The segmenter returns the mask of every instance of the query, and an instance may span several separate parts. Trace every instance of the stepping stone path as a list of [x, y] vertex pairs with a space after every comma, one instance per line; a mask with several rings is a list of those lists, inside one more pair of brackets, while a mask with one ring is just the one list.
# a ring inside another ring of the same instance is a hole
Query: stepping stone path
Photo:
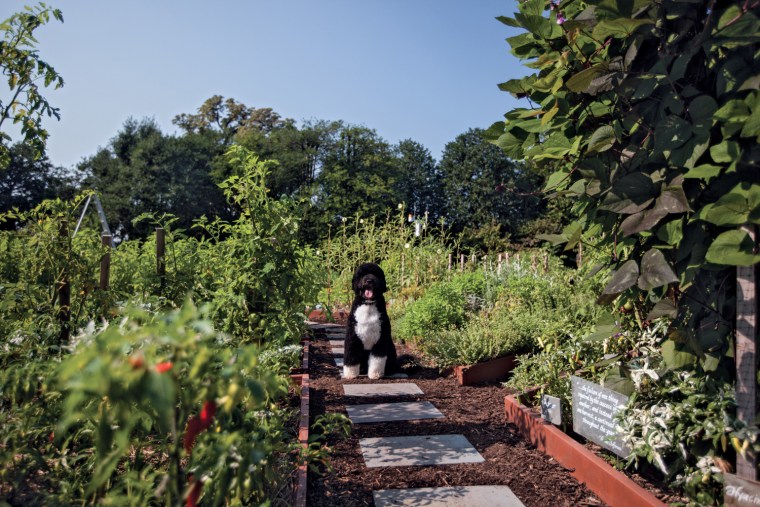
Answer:
[[[462, 434], [444, 435], [404, 436], [360, 439], [359, 443], [366, 467], [433, 466], [466, 463], [479, 463], [485, 460]], [[375, 507], [407, 506], [452, 507], [488, 506], [493, 507], [525, 507], [507, 486], [469, 486], [465, 487], [448, 487], [377, 490], [373, 492]], [[353, 424], [367, 424], [437, 418], [446, 417], [428, 401], [364, 404], [346, 404], [346, 410]], [[367, 397], [380, 396], [386, 398], [396, 396], [423, 395], [422, 390], [414, 383], [378, 383], [371, 384], [343, 384], [344, 394], [348, 402], [353, 397]], [[345, 328], [334, 325], [308, 323], [314, 330], [323, 331], [329, 340], [335, 363], [342, 370], [343, 363]], [[408, 378], [407, 374], [395, 374], [384, 379]]]

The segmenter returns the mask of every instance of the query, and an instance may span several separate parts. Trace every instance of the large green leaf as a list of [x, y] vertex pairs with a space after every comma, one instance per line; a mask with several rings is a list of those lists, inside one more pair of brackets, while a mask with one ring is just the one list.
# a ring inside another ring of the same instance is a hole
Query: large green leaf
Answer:
[[653, 248], [646, 252], [642, 258], [641, 265], [641, 273], [638, 280], [638, 287], [646, 291], [671, 283], [675, 283], [679, 280], [665, 258], [661, 250]]
[[760, 255], [755, 252], [756, 246], [746, 231], [739, 229], [723, 232], [713, 241], [707, 251], [706, 258], [708, 261], [716, 264], [742, 266], [750, 266], [760, 262]]
[[682, 345], [671, 339], [667, 339], [662, 345], [662, 354], [666, 367], [670, 370], [678, 370], [695, 365], [697, 361], [697, 356], [690, 352]]
[[656, 303], [654, 307], [651, 309], [646, 318], [648, 320], [653, 320], [664, 316], [674, 320], [677, 314], [677, 309], [674, 303], [669, 299], [665, 298]]
[[702, 208], [698, 214], [698, 218], [717, 225], [741, 225], [750, 222], [760, 223], [760, 185], [744, 183], [736, 186], [729, 192], [724, 195], [717, 201]]
[[639, 276], [639, 268], [637, 264], [634, 260], [628, 260], [615, 272], [612, 278], [605, 288], [603, 292], [604, 295], [616, 295], [635, 285]]
[[587, 153], [592, 154], [590, 153], [602, 152], [610, 149], [614, 144], [617, 141], [613, 127], [608, 125], [606, 125], [597, 129], [591, 136], [588, 143]]
[[670, 151], [675, 149], [687, 142], [692, 135], [692, 127], [690, 123], [679, 117], [674, 115], [670, 115], [656, 125], [655, 134], [655, 150], [661, 152]]
[[594, 65], [577, 73], [565, 82], [567, 88], [574, 92], [585, 92], [589, 87], [594, 79], [607, 73], [608, 71], [608, 66], [606, 62]]
[[630, 215], [621, 223], [620, 228], [625, 236], [630, 236], [639, 232], [651, 230], [663, 218], [669, 213], [661, 208], [654, 208], [652, 209], [646, 210]]
[[597, 24], [593, 31], [594, 38], [598, 40], [603, 40], [610, 36], [616, 38], [627, 38], [640, 27], [646, 25], [653, 24], [653, 21], [644, 19], [632, 19], [618, 18], [616, 19], [609, 19], [603, 20]]

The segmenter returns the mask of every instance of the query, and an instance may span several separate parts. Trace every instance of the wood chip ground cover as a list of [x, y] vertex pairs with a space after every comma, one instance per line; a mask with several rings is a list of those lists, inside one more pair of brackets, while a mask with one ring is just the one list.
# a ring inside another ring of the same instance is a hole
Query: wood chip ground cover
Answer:
[[[605, 504], [570, 475], [569, 471], [522, 440], [514, 427], [505, 424], [503, 411], [505, 391], [500, 385], [466, 387], [458, 386], [453, 376], [441, 376], [433, 368], [422, 368], [414, 373], [409, 380], [385, 380], [381, 382], [414, 382], [422, 389], [423, 395], [355, 397], [345, 398], [340, 371], [334, 364], [329, 340], [316, 340], [312, 342], [311, 386], [311, 418], [327, 412], [346, 413], [345, 404], [386, 403], [405, 401], [429, 401], [445, 415], [444, 419], [354, 425], [352, 435], [346, 440], [328, 443], [333, 446], [332, 471], [320, 476], [310, 471], [307, 503], [310, 507], [373, 506], [372, 490], [382, 489], [483, 485], [508, 485], [526, 506], [601, 506]], [[369, 468], [365, 467], [358, 442], [362, 438], [444, 434], [463, 434], [485, 458], [485, 463], [453, 465]], [[364, 378], [350, 380], [352, 384], [377, 382]]]

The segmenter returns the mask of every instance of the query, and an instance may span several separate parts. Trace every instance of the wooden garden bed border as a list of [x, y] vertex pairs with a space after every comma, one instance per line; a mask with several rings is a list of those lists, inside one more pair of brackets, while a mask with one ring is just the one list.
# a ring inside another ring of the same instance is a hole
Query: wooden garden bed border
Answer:
[[[298, 440], [304, 451], [308, 451], [309, 439], [309, 429], [310, 407], [309, 398], [310, 392], [309, 361], [310, 341], [308, 336], [304, 336], [301, 341], [303, 348], [301, 368], [299, 372], [291, 374], [291, 379], [301, 388], [300, 399], [301, 397], [299, 426], [298, 433]], [[304, 463], [298, 466], [294, 488], [294, 507], [306, 507], [308, 476], [308, 466]]]
[[517, 355], [512, 354], [489, 360], [471, 365], [454, 366], [454, 373], [460, 386], [466, 386], [480, 383], [504, 380], [516, 365], [516, 361]]
[[580, 482], [584, 483], [602, 500], [611, 506], [620, 507], [662, 507], [666, 505], [648, 491], [638, 485], [621, 472], [615, 469], [605, 461], [556, 427], [545, 421], [529, 408], [521, 404], [515, 396], [509, 394], [505, 399], [505, 415], [507, 421], [515, 424], [523, 437], [541, 451], [551, 456], [564, 467], [572, 470], [571, 474]]

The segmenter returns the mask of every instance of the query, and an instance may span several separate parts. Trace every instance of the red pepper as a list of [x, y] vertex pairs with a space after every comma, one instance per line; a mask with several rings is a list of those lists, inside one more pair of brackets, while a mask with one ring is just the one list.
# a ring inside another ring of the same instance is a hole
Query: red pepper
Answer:
[[189, 418], [185, 430], [184, 438], [183, 443], [185, 451], [189, 453], [194, 445], [196, 438], [199, 433], [205, 429], [201, 421], [195, 416]]
[[202, 490], [203, 485], [201, 481], [193, 481], [193, 477], [191, 473], [188, 477], [188, 480], [193, 484], [188, 494], [186, 504], [187, 507], [197, 507], [198, 503]]
[[173, 363], [169, 361], [165, 361], [156, 365], [154, 368], [157, 373], [159, 373], [163, 374], [172, 369], [173, 365]]
[[206, 400], [203, 405], [202, 409], [200, 413], [200, 420], [203, 426], [204, 430], [208, 428], [211, 424], [216, 412], [217, 407], [216, 403], [212, 400]]

